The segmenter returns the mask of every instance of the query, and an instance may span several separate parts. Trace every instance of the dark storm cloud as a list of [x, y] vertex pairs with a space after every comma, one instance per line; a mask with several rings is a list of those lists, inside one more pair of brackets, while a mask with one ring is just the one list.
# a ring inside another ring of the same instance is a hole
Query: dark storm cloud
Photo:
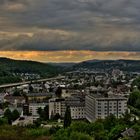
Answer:
[[27, 3], [28, 0], [23, 0], [25, 1], [21, 0], [0, 0], [0, 4], [9, 4], [9, 3], [13, 4], [20, 3]]
[[[83, 50], [106, 51], [140, 51], [140, 14], [140, 0], [75, 0], [13, 0], [1, 0], [0, 3], [1, 4], [0, 9], [0, 30], [7, 35], [1, 35], [0, 44], [0, 49], [3, 50]], [[12, 37], [12, 32], [16, 33], [18, 34]], [[32, 34], [30, 37], [28, 33]]]

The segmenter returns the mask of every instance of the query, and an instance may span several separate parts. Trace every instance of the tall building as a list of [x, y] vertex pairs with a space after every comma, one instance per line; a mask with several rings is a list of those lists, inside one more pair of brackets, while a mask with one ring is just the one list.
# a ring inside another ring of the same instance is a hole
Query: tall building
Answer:
[[71, 118], [75, 120], [81, 119], [85, 119], [85, 105], [81, 103], [82, 104], [74, 104], [70, 106], [71, 114]]
[[66, 105], [70, 107], [71, 113], [71, 117], [73, 120], [84, 119], [85, 119], [85, 99], [81, 96], [73, 96], [75, 97], [70, 97], [66, 99]]
[[70, 107], [71, 113], [71, 118], [74, 119], [84, 119], [85, 117], [85, 101], [82, 99], [78, 97], [70, 97], [66, 98], [53, 98], [49, 100], [49, 117], [51, 120], [51, 117], [56, 115], [57, 114], [58, 114], [63, 118], [65, 114], [66, 108], [68, 106]]
[[127, 108], [127, 98], [113, 95], [112, 96], [108, 96], [103, 94], [91, 94], [87, 95], [85, 100], [86, 114], [86, 118], [89, 122], [93, 122], [98, 119], [103, 119], [112, 114], [116, 116], [118, 118], [124, 114], [126, 112]]
[[57, 114], [58, 114], [62, 117], [64, 117], [65, 112], [66, 108], [65, 103], [65, 99], [61, 98], [53, 98], [49, 100], [49, 119], [51, 119], [51, 117], [56, 115]]
[[38, 110], [39, 108], [43, 109], [49, 104], [45, 103], [33, 103], [29, 104], [29, 113], [34, 117], [39, 117]]

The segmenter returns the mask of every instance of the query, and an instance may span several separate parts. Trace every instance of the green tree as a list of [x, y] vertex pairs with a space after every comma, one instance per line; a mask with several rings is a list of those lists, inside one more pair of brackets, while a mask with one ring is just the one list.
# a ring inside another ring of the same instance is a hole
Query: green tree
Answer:
[[98, 133], [99, 132], [104, 131], [104, 127], [103, 122], [97, 121], [94, 123], [94, 130], [93, 128], [94, 132], [94, 133]]
[[12, 120], [14, 121], [20, 117], [20, 116], [19, 112], [15, 109], [12, 113]]
[[52, 126], [49, 130], [49, 132], [51, 135], [56, 133], [60, 128], [59, 126]]
[[99, 132], [94, 134], [94, 136], [95, 140], [108, 140], [108, 138], [105, 132], [106, 131], [101, 131]]
[[4, 113], [4, 117], [7, 118], [9, 124], [13, 123], [12, 122], [12, 111], [11, 113], [10, 109], [6, 109], [6, 111]]
[[49, 106], [47, 104], [44, 109], [44, 120], [48, 120], [49, 118]]
[[113, 140], [117, 139], [120, 133], [124, 130], [125, 130], [125, 125], [119, 125], [121, 124], [117, 125], [113, 128], [111, 130], [108, 135], [109, 139], [109, 140]]
[[0, 126], [6, 124], [8, 124], [8, 120], [5, 118], [0, 118]]
[[133, 140], [140, 140], [140, 132], [139, 132], [134, 136]]
[[33, 88], [31, 84], [29, 86], [29, 91], [32, 92], [33, 92], [34, 89]]
[[139, 98], [140, 100], [140, 91], [138, 90], [136, 90], [132, 92], [129, 97], [128, 104], [134, 107], [136, 106], [136, 102]]
[[14, 96], [21, 96], [20, 92], [16, 87], [14, 92], [13, 95]]
[[104, 121], [104, 128], [108, 130], [109, 131], [116, 125], [118, 121], [117, 121], [116, 117], [112, 114], [110, 116], [106, 117], [106, 119]]
[[132, 124], [131, 123], [131, 119], [132, 115], [127, 111], [123, 114], [122, 118], [119, 119], [121, 123], [128, 125]]
[[136, 90], [132, 92], [129, 97], [128, 103], [129, 105], [138, 109], [140, 109], [140, 91], [138, 90]]
[[[136, 108], [140, 109], [140, 96], [136, 101], [135, 106]], [[140, 94], [140, 93], [139, 92], [139, 94]]]
[[34, 125], [37, 127], [39, 127], [40, 126], [42, 121], [41, 120], [39, 117], [38, 119], [34, 121]]
[[37, 112], [40, 116], [41, 118], [42, 116], [42, 112], [43, 110], [40, 106], [37, 111]]
[[[93, 128], [94, 126], [93, 125], [83, 121], [78, 121], [78, 122], [77, 121], [72, 123], [71, 125], [70, 128], [72, 131], [78, 131], [78, 132], [85, 133], [86, 132], [87, 134], [91, 134], [93, 130]], [[93, 127], [92, 126], [93, 126]]]
[[39, 114], [40, 118], [40, 119], [45, 121], [49, 119], [49, 109], [47, 104], [44, 108], [45, 109], [39, 108], [38, 109], [37, 113]]
[[70, 108], [71, 107], [67, 106], [64, 118], [64, 128], [66, 128], [70, 126], [71, 124], [71, 113]]
[[7, 108], [10, 103], [8, 102], [3, 102], [5, 103], [0, 103], [0, 109], [5, 110], [3, 109]]
[[104, 128], [103, 121], [101, 120], [97, 120], [94, 124], [93, 133], [93, 137], [94, 135], [95, 140], [107, 140], [107, 136], [105, 135], [107, 135], [105, 129]]
[[62, 117], [58, 114], [60, 113], [55, 113], [57, 114], [53, 116], [53, 120], [57, 120], [61, 118]]
[[92, 140], [92, 138], [87, 134], [76, 132], [72, 132], [69, 139], [72, 140]]
[[58, 87], [55, 93], [57, 97], [61, 97], [62, 93], [62, 88], [60, 87]]
[[135, 86], [137, 86], [137, 87], [140, 91], [140, 77], [139, 77], [135, 79], [132, 84], [133, 88]]

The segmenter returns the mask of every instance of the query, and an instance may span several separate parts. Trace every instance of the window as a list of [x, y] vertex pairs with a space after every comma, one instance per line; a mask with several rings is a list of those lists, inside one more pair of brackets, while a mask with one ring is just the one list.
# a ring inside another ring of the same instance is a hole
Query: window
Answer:
[[100, 101], [99, 103], [98, 101], [98, 105], [101, 105]]

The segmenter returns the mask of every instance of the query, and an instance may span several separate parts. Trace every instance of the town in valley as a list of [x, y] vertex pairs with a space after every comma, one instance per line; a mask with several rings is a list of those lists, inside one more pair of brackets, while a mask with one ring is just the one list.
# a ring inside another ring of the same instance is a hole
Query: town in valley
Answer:
[[[129, 122], [139, 121], [140, 113], [139, 109], [140, 105], [140, 99], [135, 99], [136, 103], [134, 105], [134, 98], [133, 94], [139, 93], [140, 85], [140, 72], [134, 72], [124, 71], [117, 68], [107, 69], [80, 68], [76, 70], [68, 70], [56, 76], [51, 78], [41, 79], [41, 76], [38, 74], [25, 73], [17, 74], [24, 78], [21, 82], [17, 83], [2, 84], [0, 87], [0, 114], [1, 118], [7, 118], [10, 125], [15, 126], [20, 126], [24, 127], [32, 125], [37, 125], [46, 128], [58, 127], [62, 128], [68, 125], [65, 119], [67, 113], [69, 112], [71, 122], [82, 122], [93, 123], [99, 120], [103, 120], [111, 116], [117, 119], [120, 119], [124, 117], [128, 114], [131, 116]], [[131, 137], [135, 136], [135, 130], [131, 128], [123, 128], [117, 136], [118, 138], [122, 139], [126, 137]]]

